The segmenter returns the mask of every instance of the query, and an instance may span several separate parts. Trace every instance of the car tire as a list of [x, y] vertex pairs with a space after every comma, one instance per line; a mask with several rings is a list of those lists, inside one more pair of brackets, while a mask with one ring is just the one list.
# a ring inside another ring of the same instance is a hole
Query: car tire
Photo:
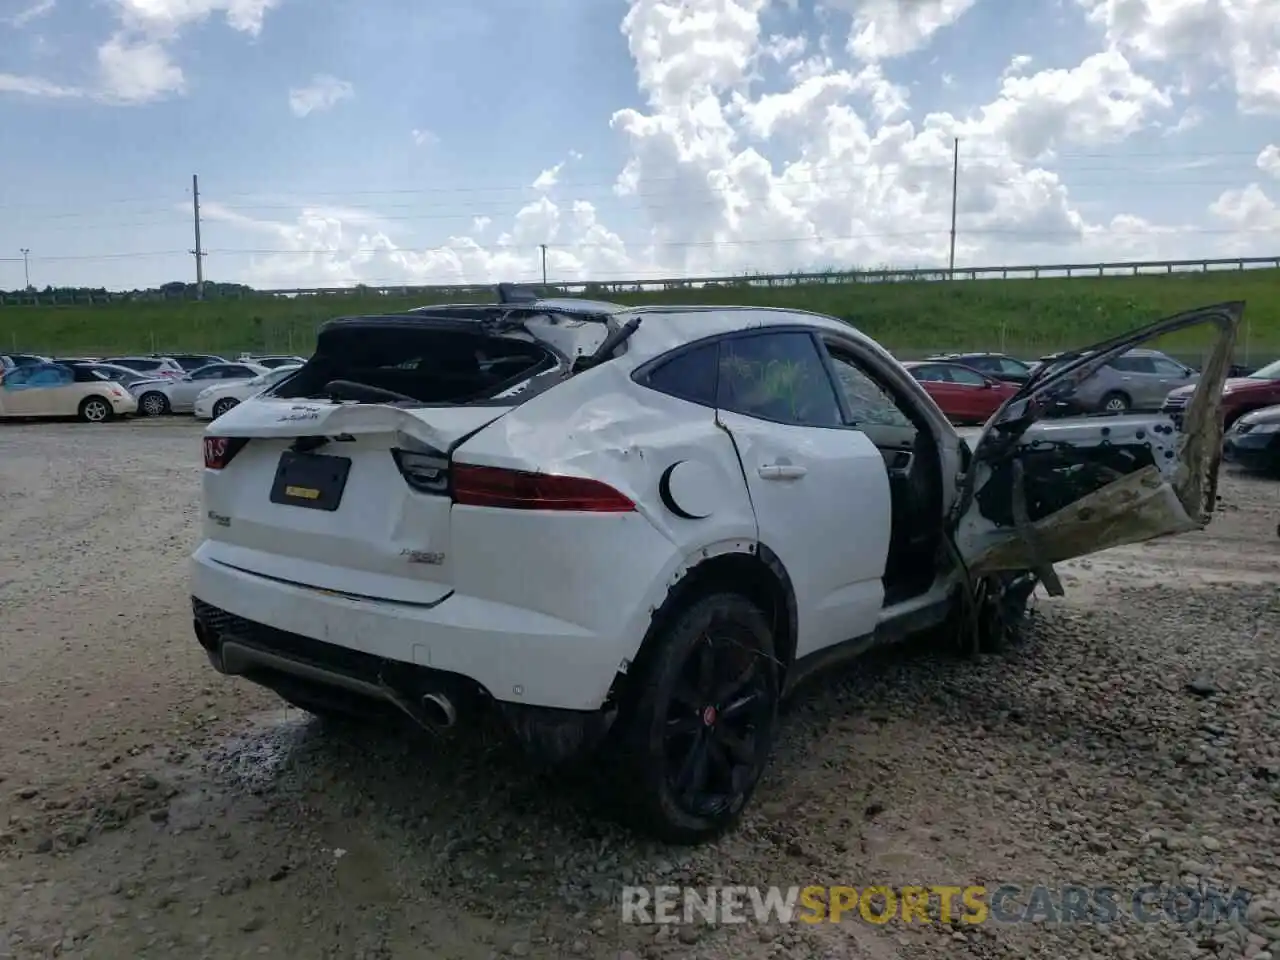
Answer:
[[84, 399], [78, 407], [78, 416], [81, 421], [89, 423], [104, 423], [110, 421], [114, 415], [114, 409], [108, 400], [98, 396], [91, 396]]
[[215, 420], [226, 413], [231, 409], [238, 405], [238, 401], [233, 398], [221, 398], [213, 406], [211, 411], [212, 417]]
[[138, 398], [137, 409], [140, 414], [150, 417], [156, 417], [168, 414], [170, 410], [170, 404], [164, 394], [154, 391], [144, 393]]
[[1023, 640], [1030, 600], [1037, 584], [1037, 578], [1031, 573], [1004, 573], [983, 578], [976, 591], [977, 611], [977, 652], [988, 654], [1001, 654]]
[[780, 673], [770, 624], [757, 606], [738, 594], [716, 593], [685, 606], [657, 628], [638, 664], [636, 683], [626, 692], [615, 730], [614, 812], [625, 825], [668, 844], [694, 844], [713, 839], [736, 825], [767, 764], [778, 713]]
[[1111, 413], [1127, 413], [1131, 407], [1131, 400], [1128, 395], [1121, 391], [1111, 391], [1105, 395], [1100, 402], [1099, 409], [1104, 412]]

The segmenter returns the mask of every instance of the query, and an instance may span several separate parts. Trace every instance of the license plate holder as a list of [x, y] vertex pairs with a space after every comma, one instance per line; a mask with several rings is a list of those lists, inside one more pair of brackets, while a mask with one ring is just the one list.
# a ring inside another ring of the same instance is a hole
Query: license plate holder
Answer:
[[278, 463], [270, 494], [271, 503], [329, 511], [338, 510], [351, 467], [351, 458], [290, 451], [283, 452]]

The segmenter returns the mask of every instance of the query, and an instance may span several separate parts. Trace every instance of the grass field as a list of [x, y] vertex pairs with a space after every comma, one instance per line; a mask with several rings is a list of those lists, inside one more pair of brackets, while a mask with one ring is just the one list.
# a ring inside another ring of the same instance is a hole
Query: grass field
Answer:
[[[799, 308], [842, 317], [905, 357], [945, 349], [992, 349], [1032, 358], [1063, 347], [1092, 342], [1182, 309], [1229, 300], [1247, 300], [1246, 325], [1238, 341], [1237, 358], [1257, 364], [1280, 355], [1280, 270], [1253, 270], [1126, 277], [807, 285], [790, 287], [710, 288], [611, 296], [627, 304], [666, 302], [741, 303]], [[0, 351], [103, 355], [136, 352], [192, 351], [228, 354], [243, 351], [309, 354], [318, 324], [333, 317], [365, 313], [385, 313], [420, 305], [423, 299], [355, 294], [311, 297], [44, 307], [12, 306], [0, 308]], [[1194, 333], [1160, 342], [1161, 348], [1186, 356], [1199, 353], [1204, 338]]]

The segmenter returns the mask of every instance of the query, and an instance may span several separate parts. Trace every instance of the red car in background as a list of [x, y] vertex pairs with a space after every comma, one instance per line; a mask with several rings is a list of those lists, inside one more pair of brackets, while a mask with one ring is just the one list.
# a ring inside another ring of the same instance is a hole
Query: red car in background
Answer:
[[[1224, 425], [1229, 428], [1244, 414], [1266, 407], [1280, 405], [1280, 360], [1277, 360], [1244, 377], [1233, 377], [1226, 380], [1221, 394]], [[1169, 413], [1176, 422], [1185, 409], [1194, 390], [1194, 386], [1175, 389], [1169, 393], [1162, 407], [1162, 412]]]
[[993, 379], [967, 366], [954, 362], [924, 361], [904, 364], [949, 419], [956, 423], [985, 423], [1003, 402], [1018, 391], [1019, 385]]

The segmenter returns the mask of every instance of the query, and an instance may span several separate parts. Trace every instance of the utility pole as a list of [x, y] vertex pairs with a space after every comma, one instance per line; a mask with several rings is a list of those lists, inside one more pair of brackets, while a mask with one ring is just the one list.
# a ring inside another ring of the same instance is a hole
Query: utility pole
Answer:
[[201, 245], [201, 224], [199, 200], [198, 175], [192, 174], [192, 184], [195, 248], [190, 251], [195, 258], [196, 270], [196, 300], [203, 300], [203, 259], [206, 254]]
[[547, 244], [544, 243], [539, 245], [541, 253], [542, 281], [543, 288], [547, 286]]
[[20, 252], [22, 253], [24, 266], [24, 291], [30, 290], [31, 285], [29, 275], [29, 260], [30, 248], [21, 248]]
[[959, 141], [958, 137], [953, 139], [953, 173], [951, 219], [949, 266], [949, 279], [954, 279], [957, 208], [958, 178], [958, 151]]

